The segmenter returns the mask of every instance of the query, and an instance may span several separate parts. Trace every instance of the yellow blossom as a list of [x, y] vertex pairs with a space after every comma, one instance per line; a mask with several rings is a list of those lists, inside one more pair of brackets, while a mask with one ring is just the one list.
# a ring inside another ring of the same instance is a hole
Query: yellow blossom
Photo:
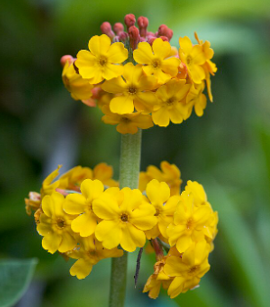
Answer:
[[144, 287], [143, 292], [144, 293], [149, 291], [148, 296], [153, 299], [155, 299], [159, 296], [160, 288], [162, 285], [164, 289], [168, 289], [168, 288], [170, 284], [173, 280], [173, 278], [171, 278], [167, 275], [164, 272], [164, 266], [166, 262], [167, 257], [165, 257], [161, 259], [162, 260], [156, 262], [154, 266], [154, 273], [148, 278], [147, 282]]
[[155, 94], [151, 91], [157, 86], [156, 79], [152, 76], [145, 76], [143, 73], [143, 68], [139, 65], [134, 66], [132, 63], [128, 63], [124, 66], [123, 77], [119, 77], [106, 82], [102, 85], [102, 89], [107, 92], [115, 94], [123, 94], [115, 96], [110, 102], [110, 109], [113, 113], [124, 114], [132, 113], [134, 110], [134, 105], [137, 111], [145, 111], [149, 112], [151, 111], [156, 100]]
[[120, 244], [124, 250], [131, 252], [135, 250], [138, 247], [143, 247], [145, 243], [146, 239], [144, 231], [151, 229], [157, 222], [155, 215], [155, 209], [143, 199], [142, 194], [139, 190], [135, 189], [125, 188], [121, 190], [117, 188], [109, 188], [97, 199], [93, 203], [93, 211], [102, 220], [98, 225], [95, 232], [96, 238], [101, 241], [104, 247], [108, 249], [112, 249]]
[[168, 226], [167, 231], [168, 240], [170, 245], [173, 246], [176, 244], [176, 247], [179, 252], [184, 252], [191, 246], [193, 242], [201, 241], [205, 241], [205, 236], [209, 237], [211, 240], [213, 236], [209, 228], [210, 220], [213, 213], [212, 209], [209, 205], [205, 205], [195, 206], [194, 202], [194, 196], [184, 191], [181, 195], [181, 200], [178, 205], [176, 211], [174, 215], [174, 221]]
[[75, 63], [76, 67], [78, 67], [80, 75], [85, 79], [89, 79], [91, 84], [97, 84], [103, 81], [104, 79], [109, 80], [117, 77], [121, 75], [123, 71], [123, 66], [118, 64], [120, 64], [125, 61], [128, 57], [128, 50], [124, 48], [124, 43], [118, 42], [111, 44], [111, 39], [106, 35], [104, 34], [100, 36], [95, 36], [90, 39], [88, 47], [90, 51], [84, 50], [79, 51], [77, 55], [77, 59]]
[[186, 102], [185, 99], [188, 92], [190, 88], [190, 84], [185, 84], [185, 80], [179, 80], [175, 79], [170, 81], [166, 84], [161, 86], [156, 93], [158, 99], [154, 107], [154, 111], [152, 113], [153, 122], [157, 125], [165, 127], [169, 125], [170, 121], [176, 124], [181, 123], [184, 119], [188, 110], [186, 106]]
[[200, 45], [195, 45], [193, 46], [191, 41], [186, 35], [184, 38], [180, 38], [179, 41], [180, 46], [179, 53], [181, 60], [186, 66], [188, 70], [188, 74], [195, 84], [196, 83], [200, 84], [205, 78], [205, 72], [202, 66], [206, 61], [205, 55], [204, 54]]
[[117, 125], [116, 129], [119, 133], [124, 134], [134, 134], [138, 132], [138, 128], [145, 129], [147, 129], [153, 126], [152, 118], [151, 115], [147, 114], [142, 114], [141, 112], [137, 112], [129, 114], [125, 114], [121, 115], [120, 114], [112, 113], [109, 108], [109, 107], [104, 106], [102, 109], [105, 115], [102, 118], [103, 122], [107, 123], [105, 124]]
[[92, 205], [93, 201], [99, 197], [103, 193], [104, 187], [100, 180], [96, 180], [92, 181], [91, 179], [87, 179], [82, 182], [80, 189], [82, 194], [78, 194], [76, 193], [67, 195], [64, 205], [64, 211], [77, 217], [71, 222], [71, 227], [74, 232], [79, 233], [81, 237], [87, 237], [93, 234], [96, 228], [97, 224], [97, 218], [93, 210]]
[[180, 196], [177, 195], [170, 197], [170, 189], [168, 185], [164, 182], [160, 182], [154, 179], [149, 183], [147, 184], [146, 191], [147, 197], [149, 198], [150, 202], [154, 207], [156, 211], [155, 215], [157, 218], [157, 225], [152, 229], [147, 232], [147, 236], [149, 239], [158, 237], [161, 233], [162, 236], [166, 238], [167, 236], [166, 231], [167, 227], [173, 220], [173, 215], [176, 209], [177, 204], [180, 200]]
[[174, 278], [170, 285], [168, 289], [168, 295], [172, 298], [174, 298], [180, 294], [186, 292], [187, 290], [195, 288], [199, 283], [202, 277], [210, 268], [208, 261], [209, 250], [206, 242], [198, 242], [200, 243], [194, 244], [179, 257], [175, 256], [171, 256], [167, 258], [166, 263], [164, 267], [164, 272], [169, 276]]
[[123, 250], [115, 248], [109, 250], [104, 248], [100, 242], [95, 239], [94, 235], [86, 238], [81, 238], [79, 242], [79, 247], [73, 250], [69, 255], [70, 258], [78, 259], [73, 265], [70, 270], [70, 274], [77, 277], [79, 279], [83, 279], [91, 273], [93, 265], [97, 264], [101, 260], [106, 258], [117, 257], [121, 257], [123, 254]]
[[74, 248], [77, 242], [74, 236], [75, 236], [70, 226], [74, 216], [68, 214], [64, 212], [63, 207], [64, 200], [64, 196], [59, 193], [55, 192], [50, 195], [46, 195], [42, 200], [42, 207], [43, 213], [40, 214], [39, 218], [39, 222], [37, 226], [37, 230], [39, 234], [43, 236], [42, 247], [49, 252], [53, 254], [58, 250], [62, 253], [64, 253]]
[[154, 40], [152, 47], [146, 42], [142, 42], [138, 44], [138, 49], [134, 50], [133, 55], [136, 62], [143, 65], [143, 69], [146, 75], [154, 75], [157, 79], [159, 84], [165, 83], [177, 75], [180, 62], [176, 57], [171, 57], [171, 52], [172, 52], [170, 43], [163, 41], [160, 37]]
[[142, 192], [146, 190], [147, 185], [152, 179], [156, 179], [160, 182], [166, 182], [170, 188], [170, 195], [176, 195], [180, 194], [180, 186], [182, 182], [181, 178], [181, 173], [177, 166], [175, 164], [171, 164], [166, 161], [162, 161], [160, 165], [161, 170], [160, 170], [155, 166], [152, 165], [148, 166], [146, 172], [140, 172], [139, 183], [139, 188]]
[[215, 75], [215, 73], [217, 70], [216, 64], [211, 61], [212, 57], [213, 59], [214, 52], [212, 48], [210, 48], [210, 42], [208, 41], [203, 42], [201, 39], [200, 41], [196, 32], [195, 33], [195, 37], [198, 43], [198, 44], [202, 46], [202, 50], [205, 56], [206, 60], [205, 64], [203, 66], [206, 76], [206, 80], [208, 95], [211, 102], [213, 102], [213, 98], [211, 90], [211, 85], [210, 74]]
[[197, 116], [202, 116], [204, 112], [205, 107], [206, 109], [207, 100], [206, 96], [203, 93], [205, 86], [205, 84], [203, 83], [197, 85], [195, 84], [192, 85], [190, 90], [187, 96], [186, 103], [187, 101], [187, 106], [189, 107], [189, 111], [187, 115], [187, 119], [191, 114], [193, 106]]
[[84, 79], [76, 72], [74, 67], [73, 62], [67, 61], [66, 62], [63, 69], [62, 75], [62, 79], [65, 86], [67, 90], [71, 93], [71, 97], [76, 100], [80, 100], [84, 101], [89, 99], [92, 95], [92, 91], [93, 86], [89, 84], [89, 80], [85, 79]]

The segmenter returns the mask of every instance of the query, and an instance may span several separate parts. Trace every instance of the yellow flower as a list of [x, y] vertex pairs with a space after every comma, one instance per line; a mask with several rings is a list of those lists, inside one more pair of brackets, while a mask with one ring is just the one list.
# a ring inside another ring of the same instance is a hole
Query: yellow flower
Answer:
[[180, 38], [179, 41], [180, 46], [179, 53], [181, 60], [187, 67], [189, 76], [190, 76], [194, 83], [196, 83], [200, 84], [205, 78], [205, 72], [202, 66], [206, 61], [205, 55], [204, 54], [200, 45], [195, 45], [193, 46], [191, 41], [186, 35], [184, 38]]
[[208, 95], [211, 102], [213, 102], [213, 98], [211, 90], [211, 85], [210, 74], [215, 75], [215, 73], [217, 70], [216, 64], [211, 61], [211, 60], [213, 57], [214, 53], [213, 49], [210, 48], [210, 42], [208, 41], [203, 42], [201, 39], [200, 41], [196, 32], [195, 33], [195, 37], [198, 43], [198, 44], [202, 46], [202, 50], [205, 56], [206, 60], [205, 64], [203, 66], [206, 76], [206, 80]]
[[[205, 205], [207, 202], [207, 196], [204, 189], [202, 185], [195, 181], [188, 180], [186, 185], [185, 190], [188, 194], [188, 195], [192, 195], [194, 202], [192, 203], [196, 206]], [[210, 206], [209, 202], [208, 205]]]
[[68, 214], [64, 212], [63, 207], [64, 200], [64, 196], [59, 193], [55, 192], [50, 195], [46, 195], [42, 200], [42, 209], [44, 213], [41, 213], [39, 217], [39, 223], [37, 226], [37, 230], [40, 235], [44, 236], [42, 243], [42, 247], [49, 252], [53, 254], [58, 250], [62, 253], [64, 253], [74, 248], [77, 242], [74, 237], [75, 235], [72, 231], [70, 226], [74, 216]]
[[132, 113], [134, 110], [134, 106], [139, 111], [145, 111], [149, 112], [151, 111], [156, 100], [155, 94], [151, 91], [157, 86], [155, 77], [149, 76], [145, 76], [143, 73], [142, 67], [138, 65], [134, 66], [132, 63], [128, 63], [124, 66], [123, 77], [119, 77], [106, 82], [102, 85], [102, 89], [107, 92], [115, 94], [122, 94], [115, 97], [110, 101], [110, 109], [113, 113], [124, 114]]
[[156, 167], [152, 165], [148, 166], [146, 172], [140, 172], [139, 183], [139, 188], [143, 193], [146, 189], [147, 184], [153, 179], [157, 179], [160, 182], [166, 182], [170, 188], [170, 195], [176, 195], [180, 194], [180, 186], [182, 182], [181, 178], [181, 173], [177, 166], [173, 164], [170, 164], [166, 161], [162, 161], [160, 165], [161, 170], [160, 170]]
[[120, 184], [118, 182], [112, 179], [113, 175], [113, 168], [105, 163], [99, 163], [98, 166], [97, 164], [93, 170], [93, 180], [95, 179], [100, 180], [103, 184], [104, 185], [108, 187], [116, 187]]
[[89, 44], [89, 51], [85, 50], [81, 50], [77, 55], [77, 59], [75, 63], [79, 70], [79, 74], [85, 79], [89, 79], [91, 84], [97, 84], [103, 81], [104, 79], [109, 80], [117, 77], [121, 75], [123, 71], [122, 65], [119, 65], [128, 58], [128, 50], [124, 48], [123, 43], [117, 42], [112, 44], [110, 39], [107, 35], [103, 34], [100, 36], [95, 36], [90, 39]]
[[78, 259], [73, 265], [70, 270], [70, 274], [77, 277], [79, 279], [83, 279], [91, 273], [93, 265], [97, 264], [101, 260], [106, 258], [117, 257], [121, 257], [123, 254], [123, 250], [118, 249], [114, 248], [110, 250], [104, 248], [100, 242], [95, 239], [94, 235], [86, 238], [81, 238], [79, 242], [80, 244], [78, 248], [69, 253], [69, 257], [74, 259]]
[[176, 124], [181, 123], [184, 119], [186, 115], [188, 108], [187, 110], [185, 99], [188, 92], [190, 88], [190, 84], [185, 84], [185, 80], [179, 80], [175, 79], [170, 81], [166, 84], [162, 86], [157, 90], [156, 94], [158, 98], [154, 107], [154, 111], [152, 113], [153, 122], [157, 125], [165, 127], [169, 125], [170, 121]]
[[169, 42], [165, 42], [160, 37], [154, 40], [152, 47], [146, 42], [142, 42], [138, 44], [138, 49], [134, 50], [133, 55], [136, 62], [143, 65], [143, 69], [146, 75], [154, 75], [157, 79], [160, 84], [166, 83], [168, 81], [173, 77], [177, 75], [180, 62], [176, 57], [171, 57], [171, 46]]
[[171, 256], [167, 258], [166, 263], [164, 267], [164, 272], [169, 276], [174, 278], [170, 285], [168, 289], [168, 295], [172, 298], [174, 298], [180, 294], [186, 292], [187, 290], [195, 288], [199, 283], [202, 277], [210, 268], [208, 261], [209, 250], [206, 242], [200, 242], [193, 245], [180, 256]]
[[147, 184], [146, 191], [147, 197], [149, 198], [150, 202], [154, 207], [156, 211], [155, 215], [157, 218], [157, 225], [152, 229], [147, 232], [148, 239], [157, 237], [161, 234], [165, 239], [167, 236], [166, 231], [167, 227], [173, 220], [173, 215], [176, 209], [177, 204], [180, 200], [180, 196], [177, 195], [170, 197], [170, 189], [168, 185], [164, 182], [158, 182], [155, 178], [149, 183]]
[[102, 220], [98, 225], [95, 232], [96, 238], [101, 241], [104, 247], [108, 249], [112, 249], [120, 244], [124, 250], [131, 252], [135, 250], [138, 247], [143, 247], [145, 243], [146, 239], [144, 231], [151, 229], [157, 222], [155, 215], [155, 209], [143, 199], [142, 194], [138, 189], [131, 190], [130, 188], [123, 188], [121, 191], [117, 188], [109, 188], [97, 199], [93, 203], [93, 211]]
[[149, 292], [148, 295], [150, 298], [155, 299], [159, 296], [160, 288], [162, 285], [164, 289], [168, 289], [169, 286], [173, 279], [168, 276], [164, 273], [164, 266], [166, 262], [167, 257], [165, 257], [159, 261], [156, 262], [154, 266], [154, 273], [148, 278], [147, 282], [144, 287], [143, 292], [144, 293]]
[[198, 116], [202, 116], [204, 112], [205, 107], [206, 109], [207, 99], [203, 92], [206, 84], [202, 83], [198, 85], [193, 84], [187, 96], [187, 98], [186, 100], [189, 107], [189, 111], [187, 115], [187, 119], [191, 114], [193, 106], [194, 107], [196, 115]]
[[91, 179], [87, 179], [82, 182], [80, 189], [82, 194], [78, 194], [76, 193], [67, 195], [66, 200], [64, 204], [64, 210], [68, 213], [77, 216], [71, 223], [71, 227], [74, 232], [79, 233], [81, 237], [88, 237], [94, 233], [97, 225], [97, 218], [93, 210], [92, 205], [93, 201], [99, 197], [103, 193], [104, 187], [100, 180], [96, 180], [92, 181]]
[[44, 179], [41, 190], [40, 189], [41, 197], [42, 198], [46, 195], [51, 195], [54, 191], [55, 193], [56, 187], [57, 189], [59, 185], [59, 181], [57, 181], [53, 182], [53, 181], [59, 174], [59, 170], [62, 166], [63, 165], [59, 165], [57, 169], [55, 170]]
[[134, 134], [138, 132], [138, 128], [145, 129], [147, 129], [153, 126], [152, 118], [151, 115], [145, 114], [140, 113], [142, 112], [137, 112], [129, 114], [125, 114], [121, 115], [120, 114], [112, 113], [109, 108], [110, 107], [104, 106], [102, 109], [105, 115], [102, 118], [103, 122], [107, 124], [115, 125], [117, 124], [116, 130], [120, 133], [123, 134]]
[[88, 99], [92, 96], [92, 92], [93, 86], [89, 84], [89, 80], [85, 79], [84, 79], [76, 72], [74, 67], [73, 62], [67, 61], [66, 62], [63, 69], [62, 75], [62, 79], [65, 86], [67, 90], [71, 93], [71, 97], [76, 100], [81, 100], [83, 101]]
[[201, 241], [205, 241], [205, 236], [209, 237], [211, 240], [213, 236], [209, 228], [210, 219], [213, 213], [212, 208], [208, 205], [204, 205], [196, 206], [194, 197], [190, 192], [190, 194], [185, 191], [181, 193], [181, 200], [178, 205], [176, 211], [174, 215], [174, 221], [169, 225], [167, 229], [167, 233], [168, 239], [170, 246], [174, 246], [176, 243], [176, 248], [180, 253], [184, 252], [191, 246], [193, 242]]

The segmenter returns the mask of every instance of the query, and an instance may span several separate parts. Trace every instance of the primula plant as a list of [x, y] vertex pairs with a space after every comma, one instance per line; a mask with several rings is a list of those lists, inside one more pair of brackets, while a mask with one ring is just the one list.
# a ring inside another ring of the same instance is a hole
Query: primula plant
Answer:
[[[140, 16], [135, 27], [135, 15], [129, 14], [125, 16], [126, 32], [122, 23], [116, 23], [113, 27], [106, 21], [101, 26], [102, 35], [90, 38], [88, 45], [89, 50], [78, 51], [77, 58], [67, 55], [62, 57], [61, 61], [63, 68], [62, 78], [65, 86], [75, 100], [80, 100], [89, 107], [98, 107], [103, 114], [102, 122], [116, 126], [116, 130], [121, 134], [120, 181], [112, 180], [113, 168], [102, 162], [93, 168], [77, 166], [58, 178], [60, 166], [44, 180], [40, 192], [30, 192], [26, 204], [26, 212], [30, 215], [33, 210], [37, 227], [37, 231], [42, 237], [42, 247], [50, 253], [59, 253], [67, 259], [71, 258], [76, 260], [70, 270], [70, 274], [80, 279], [86, 278], [91, 272], [95, 264], [105, 258], [112, 258], [111, 285], [109, 305], [120, 307], [124, 305], [128, 254], [139, 248], [138, 264], [145, 246], [156, 255], [153, 274], [147, 279], [143, 292], [148, 292], [149, 297], [154, 299], [158, 297], [161, 287], [167, 290], [168, 295], [173, 298], [189, 290], [198, 287], [200, 280], [209, 269], [208, 257], [213, 248], [213, 241], [217, 233], [218, 214], [212, 209], [202, 185], [195, 181], [188, 181], [186, 187], [181, 190], [181, 173], [177, 166], [165, 161], [161, 162], [160, 169], [151, 164], [144, 172], [140, 172], [141, 138], [142, 129], [147, 129], [155, 125], [165, 127], [171, 123], [180, 124], [191, 116], [193, 108], [197, 116], [202, 116], [207, 102], [206, 96], [203, 92], [206, 86], [210, 102], [212, 99], [210, 76], [216, 74], [216, 65], [211, 61], [214, 53], [208, 41], [202, 42], [195, 33], [196, 45], [187, 36], [179, 38], [179, 49], [169, 44], [174, 33], [165, 25], [161, 25], [156, 33], [147, 31], [148, 19]], [[139, 273], [139, 264], [134, 275], [136, 284]]]

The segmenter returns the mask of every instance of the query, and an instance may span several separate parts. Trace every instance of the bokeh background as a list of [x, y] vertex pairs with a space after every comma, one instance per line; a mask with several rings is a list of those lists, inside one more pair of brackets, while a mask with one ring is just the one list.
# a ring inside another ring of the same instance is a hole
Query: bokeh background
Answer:
[[75, 56], [79, 49], [86, 48], [90, 37], [100, 33], [100, 24], [104, 21], [116, 22], [122, 21], [126, 13], [147, 16], [150, 20], [149, 30], [155, 31], [160, 24], [167, 24], [175, 33], [173, 42], [177, 47], [179, 35], [192, 37], [195, 30], [200, 38], [209, 40], [215, 52], [214, 61], [219, 69], [213, 81], [214, 104], [209, 103], [203, 117], [199, 118], [194, 115], [181, 125], [171, 125], [166, 128], [155, 127], [143, 132], [142, 171], [150, 164], [158, 166], [163, 159], [174, 163], [181, 169], [183, 181], [196, 180], [204, 185], [210, 202], [215, 210], [220, 211], [219, 233], [215, 241], [215, 251], [210, 255], [211, 271], [202, 279], [200, 288], [182, 295], [171, 301], [163, 291], [158, 300], [151, 300], [141, 292], [146, 279], [152, 272], [154, 259], [144, 253], [138, 287], [134, 289], [133, 278], [137, 253], [130, 256], [127, 301], [127, 306], [201, 306], [205, 307], [234, 306], [269, 306], [270, 264], [270, 55], [270, 5], [268, 0], [196, 0], [192, 1], [162, 0], [111, 1], [59, 0], [0, 0], [0, 56], [1, 62], [0, 97], [0, 258], [12, 258], [21, 259], [37, 257], [39, 261], [33, 281], [28, 291], [17, 307], [106, 306], [108, 297], [110, 266], [110, 261], [103, 261], [96, 265], [90, 276], [81, 282], [70, 276], [68, 271], [72, 263], [66, 262], [58, 255], [50, 255], [41, 248], [41, 239], [36, 232], [33, 218], [27, 216], [24, 209], [24, 200], [30, 190], [38, 192], [43, 178], [61, 163], [63, 172], [78, 164], [93, 167], [100, 162], [104, 161], [113, 166], [118, 177], [120, 136], [113, 126], [102, 124], [100, 112], [73, 100], [62, 84], [61, 75], [60, 57], [66, 53]]

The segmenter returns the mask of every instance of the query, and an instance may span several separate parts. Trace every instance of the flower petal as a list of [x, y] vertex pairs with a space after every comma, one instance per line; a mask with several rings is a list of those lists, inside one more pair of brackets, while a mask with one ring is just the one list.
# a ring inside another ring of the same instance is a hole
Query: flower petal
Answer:
[[94, 212], [99, 218], [107, 220], [111, 220], [116, 219], [120, 212], [118, 204], [114, 197], [107, 192], [107, 193], [102, 194], [101, 197], [93, 201], [93, 210]]
[[74, 232], [79, 233], [83, 237], [87, 237], [94, 233], [97, 223], [97, 221], [95, 216], [92, 212], [92, 214], [88, 214], [84, 213], [85, 214], [82, 214], [73, 220], [71, 224], [71, 228]]
[[131, 252], [135, 251], [136, 247], [143, 247], [145, 243], [146, 239], [145, 235], [143, 231], [139, 230], [131, 224], [127, 223], [126, 227], [123, 230], [123, 235], [121, 240], [120, 243], [123, 249], [129, 252]]
[[109, 49], [111, 45], [111, 40], [107, 35], [103, 34], [100, 36], [93, 36], [89, 41], [89, 42], [88, 46], [90, 51], [96, 56], [104, 55]]
[[83, 279], [91, 273], [93, 265], [88, 261], [82, 258], [78, 259], [73, 265], [70, 270], [70, 274], [73, 276], [75, 276], [79, 279]]
[[62, 236], [55, 233], [52, 233], [45, 236], [42, 241], [42, 246], [45, 250], [49, 250], [47, 251], [52, 254], [56, 252], [58, 249], [62, 239]]
[[100, 222], [96, 228], [95, 234], [97, 239], [102, 242], [102, 244], [105, 248], [110, 249], [111, 249], [118, 246], [121, 240], [122, 240], [123, 232], [119, 224], [121, 222], [117, 220], [118, 221], [112, 220], [114, 221], [104, 221]]
[[58, 250], [62, 253], [64, 253], [71, 250], [75, 247], [77, 242], [72, 235], [68, 232], [63, 232], [62, 237], [62, 241], [60, 245]]
[[84, 196], [80, 194], [75, 194], [75, 193], [73, 194], [68, 194], [66, 198], [63, 205], [64, 211], [69, 214], [74, 215], [80, 214], [84, 212], [84, 209], [86, 204], [86, 200]]
[[125, 48], [123, 43], [119, 42], [114, 42], [110, 47], [107, 53], [108, 61], [111, 63], [119, 63], [119, 64], [125, 61], [128, 57], [128, 50]]
[[133, 56], [135, 61], [140, 64], [150, 64], [152, 59], [153, 55], [152, 49], [149, 43], [145, 42], [142, 42], [138, 44], [138, 47], [135, 51], [134, 49]]
[[133, 97], [132, 97], [128, 95], [124, 95], [122, 96], [116, 97], [111, 100], [110, 104], [110, 108], [111, 112], [121, 114], [128, 114], [133, 112], [134, 110]]

